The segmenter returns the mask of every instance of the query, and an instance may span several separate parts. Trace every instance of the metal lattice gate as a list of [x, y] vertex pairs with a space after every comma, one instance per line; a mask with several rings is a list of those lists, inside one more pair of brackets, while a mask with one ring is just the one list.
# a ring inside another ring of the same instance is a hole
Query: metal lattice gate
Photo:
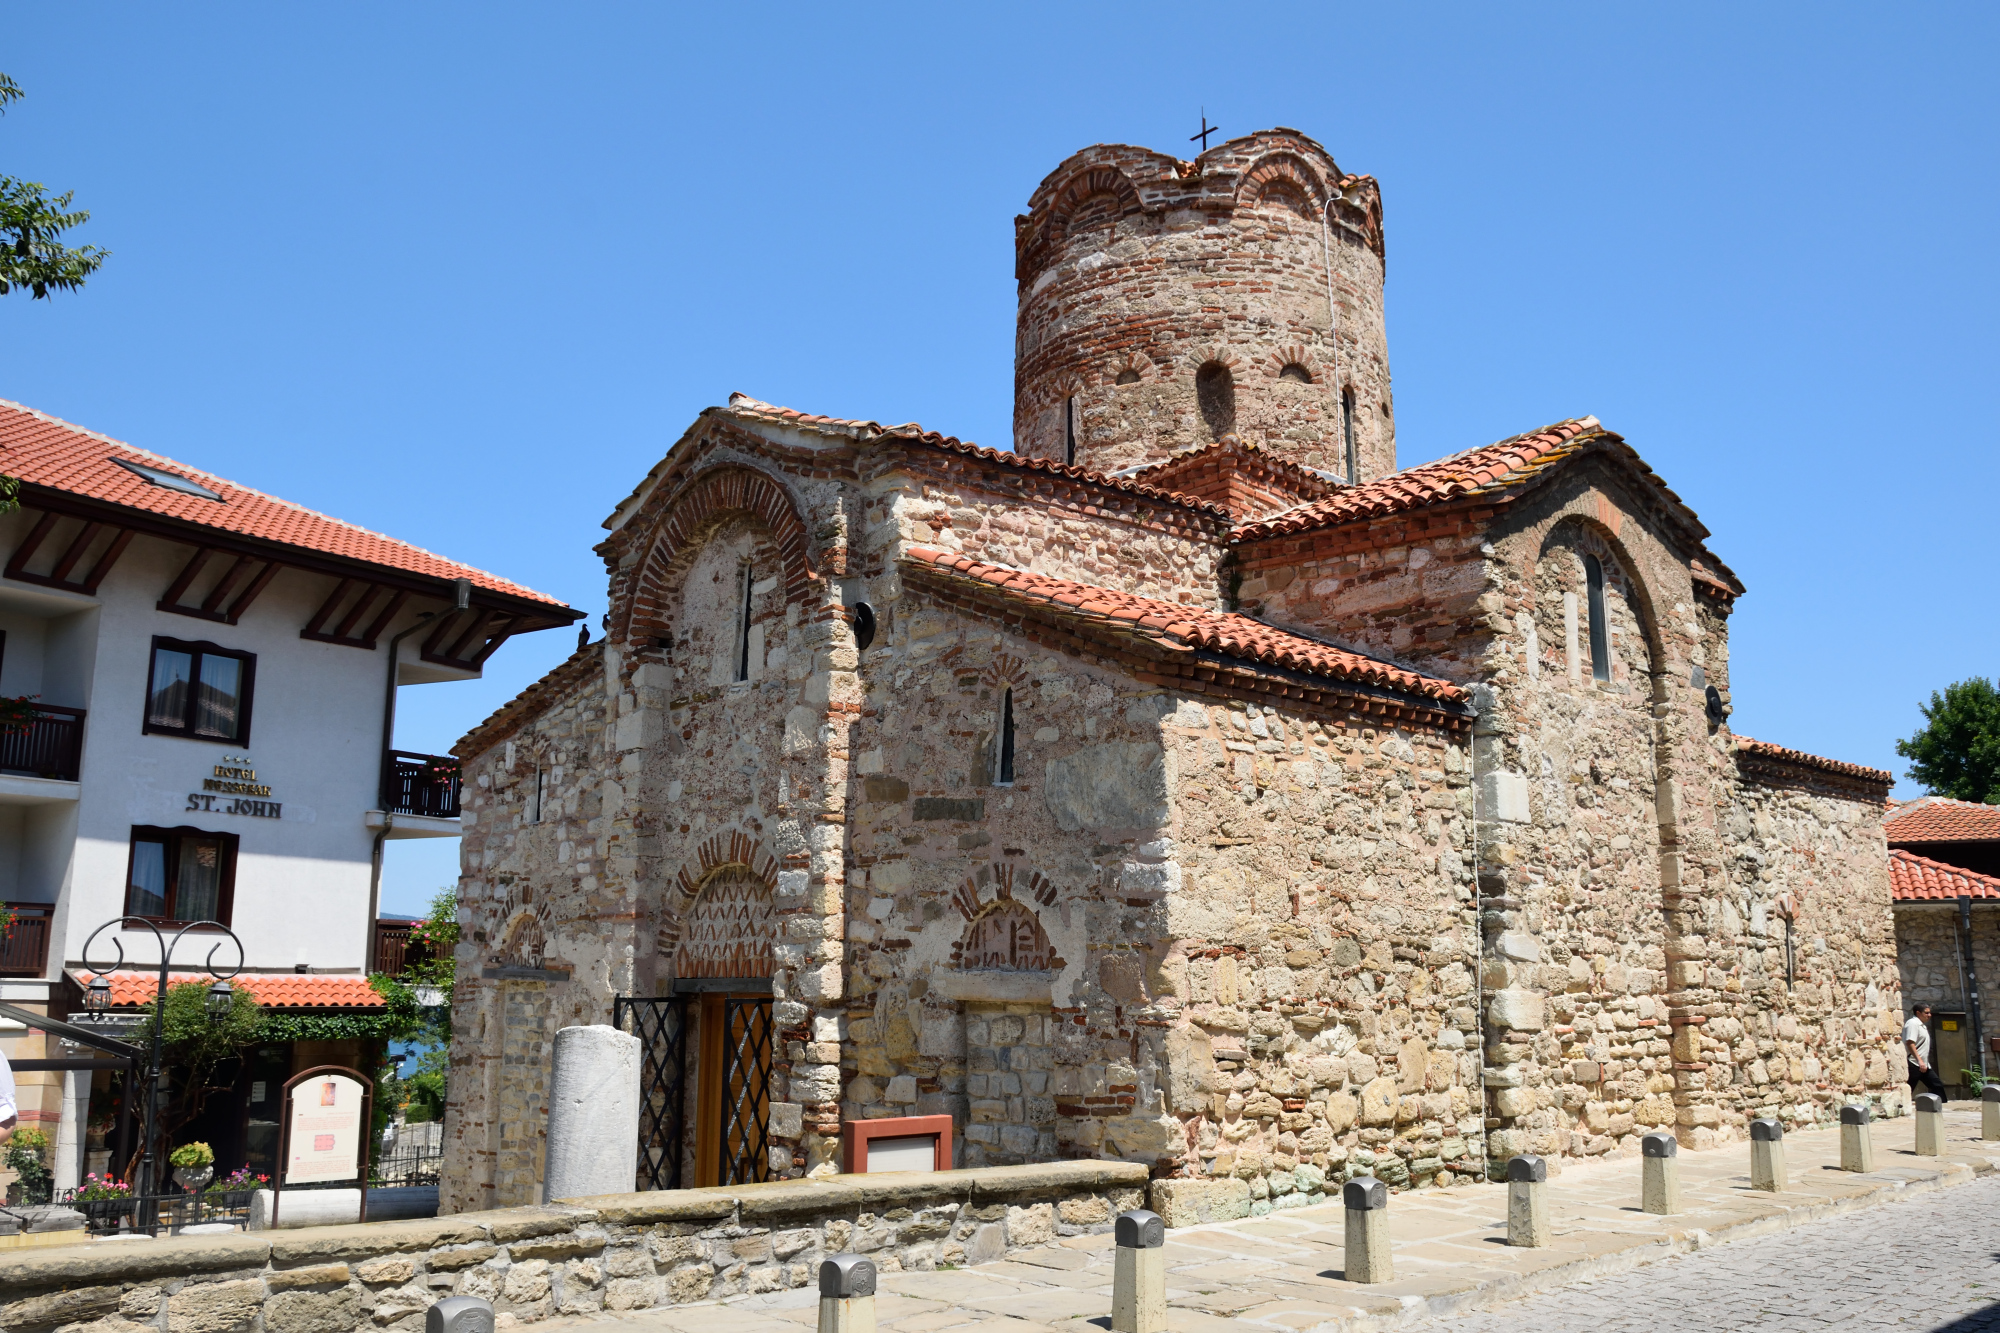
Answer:
[[690, 996], [638, 997], [617, 996], [614, 1000], [614, 1026], [639, 1038], [642, 1043], [641, 1093], [637, 1189], [645, 1190], [682, 1189], [682, 1165], [688, 1133], [687, 1100]]
[[724, 1000], [722, 1017], [725, 1069], [722, 1085], [724, 1097], [721, 1121], [719, 1183], [730, 1186], [770, 1179], [767, 1133], [774, 1024], [771, 999], [730, 996]]

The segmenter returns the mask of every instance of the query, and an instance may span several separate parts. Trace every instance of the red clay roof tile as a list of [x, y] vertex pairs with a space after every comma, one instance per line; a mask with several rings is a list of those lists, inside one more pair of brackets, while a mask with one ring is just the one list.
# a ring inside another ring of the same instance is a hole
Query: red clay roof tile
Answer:
[[2000, 880], [1920, 856], [1905, 850], [1891, 850], [1889, 854], [1889, 868], [1893, 902], [1948, 901], [1962, 897], [2000, 899]]
[[865, 439], [902, 438], [947, 451], [1029, 471], [1037, 471], [1089, 482], [1117, 491], [1161, 500], [1228, 520], [1228, 510], [1205, 500], [1079, 467], [983, 447], [921, 428], [916, 422], [886, 427], [877, 422], [810, 415], [757, 400], [743, 393], [732, 393], [726, 410], [730, 415], [788, 425], [804, 425]]
[[[231, 533], [440, 579], [468, 578], [478, 588], [564, 608], [560, 601], [498, 576], [322, 514], [60, 420], [0, 398], [0, 471], [28, 484]], [[152, 483], [113, 460], [119, 459], [182, 476], [223, 496], [221, 502]]]
[[1235, 613], [1220, 613], [978, 561], [953, 553], [925, 547], [910, 547], [906, 555], [916, 563], [959, 577], [974, 580], [1022, 601], [1059, 605], [1132, 625], [1150, 638], [1175, 648], [1208, 650], [1225, 656], [1398, 691], [1455, 704], [1465, 703], [1468, 693], [1452, 683], [1309, 639]]
[[[230, 978], [230, 986], [248, 991], [263, 1005], [274, 1008], [330, 1008], [351, 1009], [386, 1008], [385, 998], [371, 987], [365, 977], [346, 975], [285, 974], [245, 974]], [[111, 987], [111, 1003], [114, 1008], [134, 1008], [151, 1003], [158, 991], [157, 973], [117, 972], [107, 974]], [[170, 974], [169, 984], [195, 982], [212, 985], [213, 977], [191, 974]], [[79, 971], [74, 975], [79, 985], [88, 986], [96, 974]]]
[[1750, 754], [1866, 781], [1892, 785], [1895, 780], [1894, 774], [1887, 771], [1829, 759], [1740, 735], [1735, 736], [1737, 750]]
[[1885, 816], [1884, 829], [1889, 844], [1939, 842], [2000, 841], [2000, 807], [1935, 796], [1927, 796], [1899, 806]]

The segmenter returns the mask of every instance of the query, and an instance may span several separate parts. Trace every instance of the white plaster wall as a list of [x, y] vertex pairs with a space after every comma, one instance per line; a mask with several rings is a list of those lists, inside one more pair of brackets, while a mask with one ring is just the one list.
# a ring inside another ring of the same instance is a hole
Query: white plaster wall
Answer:
[[[388, 635], [440, 605], [412, 598], [374, 652], [302, 639], [299, 632], [337, 582], [333, 578], [286, 568], [278, 574], [236, 626], [162, 611], [155, 606], [191, 554], [188, 546], [139, 536], [92, 600], [0, 579], [0, 628], [9, 632], [0, 691], [88, 709], [78, 803], [26, 808], [0, 820], [0, 893], [25, 901], [62, 901], [50, 968], [80, 965], [85, 939], [98, 925], [123, 913], [130, 829], [141, 824], [234, 833], [240, 838], [231, 924], [244, 943], [252, 969], [367, 970], [371, 836], [364, 813], [379, 807], [378, 770]], [[152, 639], [157, 635], [257, 654], [249, 744], [240, 746], [141, 731]], [[280, 819], [220, 813], [230, 798], [217, 796], [214, 811], [189, 811], [189, 797], [227, 756], [246, 755], [283, 810]], [[14, 549], [33, 515], [0, 517], [0, 549]], [[157, 958], [150, 932], [124, 932], [128, 960]], [[219, 557], [181, 600], [196, 603], [231, 562]], [[400, 655], [407, 678], [423, 636], [406, 638]], [[197, 966], [204, 952], [190, 937], [175, 961]], [[108, 933], [91, 955], [99, 963], [111, 956]], [[425, 677], [472, 678], [422, 666]]]

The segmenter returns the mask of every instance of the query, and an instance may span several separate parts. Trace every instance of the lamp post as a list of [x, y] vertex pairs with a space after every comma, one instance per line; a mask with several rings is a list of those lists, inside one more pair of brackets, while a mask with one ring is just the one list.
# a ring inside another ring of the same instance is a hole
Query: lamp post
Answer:
[[236, 965], [218, 970], [214, 955], [222, 946], [222, 940], [212, 945], [202, 965], [214, 981], [205, 997], [208, 1015], [219, 1020], [229, 1013], [234, 993], [227, 981], [241, 972], [246, 961], [242, 943], [225, 924], [207, 920], [187, 923], [168, 941], [154, 923], [146, 918], [127, 916], [108, 921], [93, 931], [82, 951], [83, 967], [94, 975], [86, 990], [85, 1007], [89, 1013], [101, 1015], [109, 1009], [112, 989], [107, 976], [126, 965], [121, 939], [112, 935], [118, 958], [108, 967], [100, 968], [90, 963], [89, 952], [97, 937], [106, 931], [141, 926], [153, 932], [160, 951], [157, 992], [148, 1066], [142, 1085], [147, 1089], [141, 1135], [141, 1157], [133, 1192], [142, 1200], [135, 1225], [151, 1232], [157, 1216], [156, 1143], [164, 1094], [163, 1077], [164, 1016], [173, 952], [186, 934], [202, 928], [221, 932], [238, 950]]

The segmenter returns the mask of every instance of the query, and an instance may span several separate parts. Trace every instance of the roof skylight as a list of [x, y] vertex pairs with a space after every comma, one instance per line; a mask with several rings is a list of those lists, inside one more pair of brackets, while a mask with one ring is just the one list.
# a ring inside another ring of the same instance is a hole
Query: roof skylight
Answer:
[[186, 477], [126, 459], [114, 457], [110, 461], [134, 473], [149, 483], [164, 488], [220, 502], [226, 502], [221, 494]]

